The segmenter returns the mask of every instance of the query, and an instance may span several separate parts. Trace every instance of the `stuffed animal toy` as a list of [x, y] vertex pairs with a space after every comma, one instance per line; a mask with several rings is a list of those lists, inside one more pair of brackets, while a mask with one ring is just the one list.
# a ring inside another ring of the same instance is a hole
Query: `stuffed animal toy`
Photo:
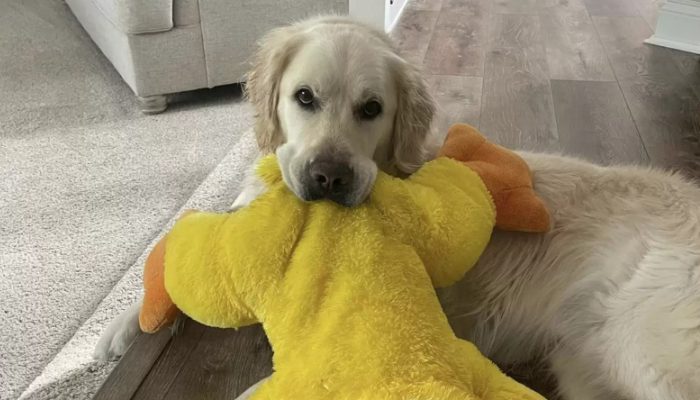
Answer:
[[[470, 343], [455, 337], [433, 289], [455, 283], [476, 261], [488, 242], [496, 220], [496, 208], [486, 185], [475, 171], [445, 156], [429, 162], [405, 181], [380, 173], [367, 202], [349, 209], [328, 201], [302, 202], [285, 186], [273, 155], [261, 161], [257, 173], [267, 186], [267, 192], [246, 207], [230, 214], [195, 212], [183, 216], [149, 256], [144, 277], [146, 293], [140, 319], [142, 330], [153, 332], [172, 321], [178, 309], [199, 322], [214, 327], [236, 327], [261, 322], [274, 351], [272, 377], [257, 389], [252, 399], [434, 399], [531, 400], [543, 398], [503, 374]], [[485, 164], [500, 161], [493, 155], [482, 167], [499, 177], [499, 182], [509, 182]]]
[[502, 230], [536, 233], [543, 233], [548, 231], [550, 227], [550, 217], [545, 205], [533, 190], [531, 171], [525, 161], [516, 154], [507, 149], [490, 142], [473, 127], [465, 124], [456, 124], [450, 128], [443, 146], [438, 154], [461, 161], [479, 175], [486, 185], [494, 200], [497, 210], [496, 227]]

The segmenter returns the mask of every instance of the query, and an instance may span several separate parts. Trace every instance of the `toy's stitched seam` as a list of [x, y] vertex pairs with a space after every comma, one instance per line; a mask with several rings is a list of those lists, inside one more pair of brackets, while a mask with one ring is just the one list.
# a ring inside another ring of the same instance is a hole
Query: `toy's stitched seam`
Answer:
[[533, 189], [528, 185], [521, 185], [523, 186], [519, 186], [505, 189], [500, 191], [501, 193], [505, 193], [512, 192], [517, 190], [526, 189]]

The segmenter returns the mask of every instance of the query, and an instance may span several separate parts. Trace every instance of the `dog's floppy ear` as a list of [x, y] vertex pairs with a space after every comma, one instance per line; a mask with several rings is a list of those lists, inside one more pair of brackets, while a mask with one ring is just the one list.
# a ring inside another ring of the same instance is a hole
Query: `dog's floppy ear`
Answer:
[[396, 168], [401, 172], [408, 174], [415, 172], [428, 158], [426, 144], [435, 111], [435, 104], [418, 69], [397, 56], [394, 60], [394, 68], [396, 72], [398, 93], [398, 106], [395, 120], [392, 140], [393, 144], [391, 157]]
[[277, 107], [279, 95], [279, 86], [282, 75], [301, 42], [300, 29], [296, 24], [272, 30], [260, 40], [258, 51], [253, 55], [253, 65], [247, 77], [246, 92], [248, 98], [255, 110], [256, 116], [255, 128], [258, 145], [262, 154], [273, 153], [279, 145], [284, 144], [285, 138], [280, 126], [277, 114]]

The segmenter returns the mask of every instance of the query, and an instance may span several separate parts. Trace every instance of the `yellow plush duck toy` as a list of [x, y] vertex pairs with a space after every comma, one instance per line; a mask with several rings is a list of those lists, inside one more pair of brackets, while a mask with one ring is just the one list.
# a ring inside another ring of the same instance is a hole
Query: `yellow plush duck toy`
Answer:
[[455, 283], [477, 260], [489, 240], [496, 218], [494, 201], [479, 175], [459, 162], [444, 157], [429, 162], [410, 178], [402, 180], [380, 173], [368, 201], [354, 208], [345, 208], [329, 201], [301, 202], [285, 185], [275, 158], [271, 156], [261, 161], [257, 172], [267, 186], [267, 192], [245, 208], [230, 214], [195, 212], [184, 216], [150, 254], [146, 270], [146, 297], [141, 316], [142, 329], [155, 332], [172, 318], [178, 308], [191, 318], [209, 326], [231, 328], [261, 322], [273, 349], [274, 374], [253, 394], [253, 399], [452, 400], [534, 400], [542, 397], [503, 374], [470, 343], [455, 337], [433, 289]]

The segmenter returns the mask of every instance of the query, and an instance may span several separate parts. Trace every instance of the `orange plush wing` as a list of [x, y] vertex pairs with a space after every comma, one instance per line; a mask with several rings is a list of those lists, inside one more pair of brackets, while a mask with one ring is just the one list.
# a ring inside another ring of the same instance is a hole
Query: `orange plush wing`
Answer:
[[[165, 326], [171, 325], [179, 313], [179, 309], [175, 306], [165, 288], [164, 272], [165, 270], [165, 255], [167, 238], [167, 234], [158, 242], [149, 255], [146, 261], [143, 280], [145, 293], [143, 302], [139, 317], [139, 323], [142, 331], [148, 333], [155, 333]], [[196, 212], [196, 210], [185, 210], [179, 218], [183, 218], [192, 213]]]
[[550, 215], [545, 205], [534, 191], [531, 172], [526, 162], [512, 151], [490, 142], [474, 128], [465, 124], [458, 124], [451, 127], [439, 155], [448, 157], [461, 161], [479, 174], [493, 198], [496, 206], [496, 227], [503, 230], [539, 233], [548, 231], [550, 227]]
[[139, 317], [139, 321], [140, 327], [143, 332], [150, 333], [156, 332], [165, 326], [172, 324], [179, 312], [177, 308], [173, 303], [165, 288], [164, 281], [164, 272], [165, 266], [164, 262], [167, 237], [165, 235], [156, 245], [149, 255], [146, 262], [143, 277], [145, 294]]

